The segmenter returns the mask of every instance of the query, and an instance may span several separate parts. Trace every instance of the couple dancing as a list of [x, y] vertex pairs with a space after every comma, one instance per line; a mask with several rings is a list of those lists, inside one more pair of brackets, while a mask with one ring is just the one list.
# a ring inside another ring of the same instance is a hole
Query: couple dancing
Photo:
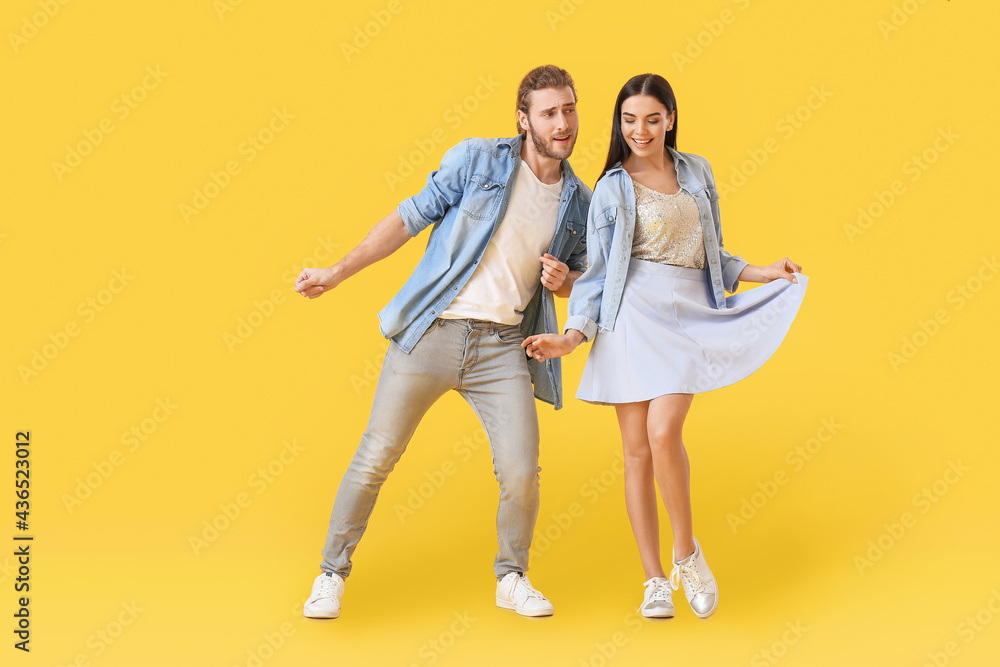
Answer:
[[[524, 575], [539, 505], [537, 398], [562, 407], [560, 358], [585, 341], [593, 342], [576, 398], [615, 407], [624, 447], [626, 505], [645, 575], [641, 615], [665, 618], [675, 615], [670, 592], [682, 586], [693, 612], [704, 619], [718, 608], [718, 586], [692, 529], [688, 460], [681, 431], [694, 394], [733, 384], [756, 370], [777, 350], [799, 307], [807, 285], [800, 266], [786, 258], [765, 266], [752, 265], [723, 249], [716, 190], [711, 168], [703, 157], [677, 151], [677, 106], [671, 86], [659, 75], [645, 74], [631, 78], [617, 96], [607, 163], [593, 193], [575, 176], [568, 162], [578, 133], [577, 93], [567, 71], [550, 65], [531, 70], [519, 85], [516, 109], [518, 136], [510, 139], [467, 139], [448, 151], [424, 188], [375, 225], [362, 242], [331, 268], [301, 270], [294, 289], [307, 298], [317, 298], [431, 226], [428, 245], [410, 278], [379, 315], [381, 333], [392, 340], [379, 376], [369, 422], [336, 494], [320, 568], [303, 611], [308, 618], [338, 618], [352, 555], [367, 525], [379, 491], [429, 407], [451, 389], [459, 392], [477, 415], [489, 440], [499, 491], [496, 605], [526, 616], [550, 616], [555, 609]], [[673, 533], [672, 570], [668, 578], [660, 558], [656, 487], [661, 493]], [[560, 335], [552, 296], [568, 297], [568, 320]], [[740, 280], [768, 284], [729, 298]]]

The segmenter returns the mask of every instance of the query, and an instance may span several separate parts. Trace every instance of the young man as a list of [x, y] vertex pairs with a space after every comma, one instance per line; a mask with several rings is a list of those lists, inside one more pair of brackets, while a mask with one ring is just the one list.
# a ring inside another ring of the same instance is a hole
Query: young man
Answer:
[[420, 194], [409, 198], [372, 229], [363, 241], [332, 268], [303, 270], [296, 281], [295, 291], [314, 299], [372, 263], [384, 258], [432, 224], [426, 252], [401, 290], [379, 314], [381, 333], [391, 340], [378, 381], [368, 426], [340, 485], [330, 519], [321, 568], [303, 612], [309, 618], [338, 618], [345, 579], [350, 573], [352, 555], [366, 527], [379, 490], [429, 407], [448, 390], [457, 390], [473, 408], [490, 442], [500, 494], [497, 524], [499, 551], [495, 559], [496, 605], [529, 616], [552, 615], [553, 606], [524, 576], [538, 508], [538, 427], [534, 396], [561, 408], [561, 380], [558, 359], [541, 363], [526, 357], [519, 344], [531, 333], [558, 332], [552, 293], [568, 298], [574, 281], [586, 267], [586, 221], [591, 192], [573, 173], [567, 161], [577, 137], [576, 90], [567, 71], [550, 65], [529, 71], [519, 87], [516, 113], [520, 135], [512, 139], [467, 139], [448, 151]]

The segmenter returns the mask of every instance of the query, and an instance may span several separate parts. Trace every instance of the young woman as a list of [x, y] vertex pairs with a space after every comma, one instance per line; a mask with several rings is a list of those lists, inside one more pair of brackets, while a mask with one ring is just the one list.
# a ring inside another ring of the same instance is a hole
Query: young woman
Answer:
[[[682, 439], [683, 424], [694, 395], [735, 383], [757, 370], [779, 347], [803, 299], [807, 281], [799, 265], [786, 258], [765, 266], [755, 266], [723, 250], [717, 195], [711, 169], [704, 157], [676, 151], [677, 107], [672, 88], [662, 76], [645, 74], [631, 78], [619, 93], [614, 110], [612, 138], [605, 170], [595, 189], [588, 220], [588, 270], [576, 281], [568, 305], [569, 315], [563, 334], [530, 335], [522, 344], [529, 356], [541, 360], [569, 354], [583, 341], [594, 341], [576, 396], [584, 401], [615, 406], [624, 448], [626, 506], [646, 577], [641, 613], [647, 617], [673, 617], [672, 591], [682, 584], [693, 611], [704, 619], [717, 609], [719, 592], [701, 547], [692, 534], [688, 459]], [[663, 498], [673, 533], [673, 568], [667, 580], [660, 558], [655, 482]], [[727, 298], [724, 290], [735, 293], [739, 280], [768, 284]]]

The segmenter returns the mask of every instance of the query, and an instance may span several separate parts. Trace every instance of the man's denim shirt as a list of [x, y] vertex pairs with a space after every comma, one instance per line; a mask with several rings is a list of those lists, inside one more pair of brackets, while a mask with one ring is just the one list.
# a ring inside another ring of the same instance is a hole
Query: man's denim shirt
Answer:
[[[589, 211], [587, 231], [589, 269], [575, 282], [568, 306], [568, 317], [564, 330], [573, 329], [581, 331], [587, 340], [592, 340], [600, 329], [613, 330], [630, 261], [636, 214], [633, 180], [618, 162], [605, 173], [596, 186]], [[674, 159], [679, 186], [694, 198], [698, 206], [707, 261], [706, 286], [710, 299], [719, 310], [726, 308], [725, 290], [735, 292], [738, 287], [738, 277], [748, 262], [723, 250], [717, 191], [709, 162], [701, 156], [679, 152], [667, 147]]]
[[[406, 353], [410, 352], [430, 325], [444, 311], [467, 282], [480, 262], [489, 242], [504, 217], [520, 166], [521, 137], [498, 139], [466, 139], [445, 153], [439, 169], [428, 176], [426, 186], [416, 195], [401, 202], [398, 211], [409, 233], [414, 236], [433, 224], [426, 249], [415, 270], [397, 294], [379, 314], [381, 332]], [[575, 176], [567, 160], [562, 160], [563, 181], [557, 227], [548, 252], [578, 272], [586, 269], [586, 219], [592, 192]], [[540, 333], [558, 333], [558, 325], [552, 292], [540, 284], [524, 312], [521, 329], [525, 336]], [[536, 398], [562, 408], [561, 367], [559, 358], [541, 363], [526, 356]]]

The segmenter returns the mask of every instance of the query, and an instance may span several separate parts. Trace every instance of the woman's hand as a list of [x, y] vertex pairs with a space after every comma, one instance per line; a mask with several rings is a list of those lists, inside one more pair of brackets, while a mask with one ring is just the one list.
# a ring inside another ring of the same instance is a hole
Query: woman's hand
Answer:
[[521, 346], [525, 349], [527, 355], [539, 361], [563, 356], [573, 351], [583, 339], [583, 333], [571, 329], [566, 335], [548, 334], [538, 334], [530, 336], [524, 340]]
[[762, 266], [752, 265], [748, 264], [738, 276], [738, 280], [752, 282], [767, 283], [777, 279], [785, 279], [797, 284], [797, 280], [792, 272], [802, 273], [802, 267], [786, 257], [769, 265]]

